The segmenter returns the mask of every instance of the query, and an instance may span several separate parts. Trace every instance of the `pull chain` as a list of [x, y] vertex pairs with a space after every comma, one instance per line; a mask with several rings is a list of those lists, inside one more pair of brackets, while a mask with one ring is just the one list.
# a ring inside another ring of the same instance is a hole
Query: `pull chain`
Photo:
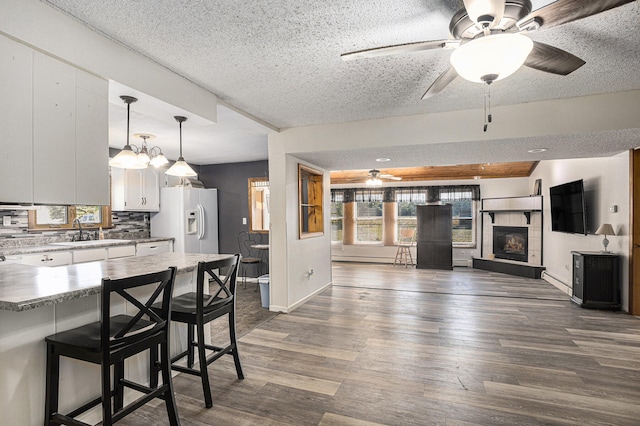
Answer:
[[491, 105], [491, 94], [490, 87], [492, 82], [498, 78], [498, 74], [489, 74], [482, 77], [481, 79], [484, 83], [484, 113], [485, 117], [484, 128], [484, 132], [486, 132], [488, 128], [488, 124], [492, 122]]
[[486, 81], [484, 85], [484, 111], [485, 119], [484, 128], [484, 132], [486, 132], [488, 128], [488, 124], [492, 122], [491, 105], [491, 88], [490, 90], [491, 81]]

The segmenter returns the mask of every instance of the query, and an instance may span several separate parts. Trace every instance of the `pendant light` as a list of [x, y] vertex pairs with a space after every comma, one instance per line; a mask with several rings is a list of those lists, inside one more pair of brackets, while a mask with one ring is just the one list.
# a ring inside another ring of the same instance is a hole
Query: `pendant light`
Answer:
[[122, 150], [108, 162], [111, 167], [131, 169], [143, 169], [147, 167], [146, 163], [141, 162], [137, 154], [133, 150], [129, 142], [130, 109], [130, 104], [135, 102], [139, 99], [131, 96], [119, 96], [127, 105], [127, 123], [126, 144]]
[[198, 174], [187, 164], [182, 155], [182, 123], [188, 119], [182, 116], [174, 116], [175, 120], [179, 123], [180, 135], [180, 144], [179, 157], [177, 161], [164, 173], [172, 176], [187, 177], [194, 177]]

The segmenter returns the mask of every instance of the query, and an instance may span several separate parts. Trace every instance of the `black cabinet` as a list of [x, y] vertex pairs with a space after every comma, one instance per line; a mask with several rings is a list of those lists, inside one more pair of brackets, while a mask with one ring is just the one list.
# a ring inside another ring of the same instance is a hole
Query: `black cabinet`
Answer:
[[576, 252], [572, 252], [573, 262], [573, 282], [572, 301], [582, 307], [587, 308], [609, 309], [616, 310], [620, 309], [620, 284], [619, 267], [620, 259], [617, 254], [602, 252]]
[[417, 206], [417, 268], [441, 269], [445, 269], [449, 270], [453, 269], [452, 258], [452, 206], [448, 204], [443, 205], [425, 205]]

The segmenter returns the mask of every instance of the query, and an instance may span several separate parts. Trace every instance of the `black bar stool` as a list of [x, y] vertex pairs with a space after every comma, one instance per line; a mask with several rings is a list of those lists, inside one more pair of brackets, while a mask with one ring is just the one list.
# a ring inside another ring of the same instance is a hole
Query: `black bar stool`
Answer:
[[[236, 281], [240, 255], [236, 254], [228, 258], [209, 262], [202, 262], [198, 263], [197, 284], [197, 291], [176, 296], [173, 300], [171, 318], [175, 322], [181, 322], [187, 324], [187, 349], [171, 359], [173, 370], [201, 377], [205, 402], [205, 406], [209, 408], [213, 406], [209, 379], [207, 369], [208, 365], [226, 354], [233, 356], [238, 379], [244, 379], [237, 346], [235, 322], [235, 307]], [[229, 344], [223, 347], [205, 344], [204, 325], [224, 315], [228, 315]], [[187, 366], [176, 365], [175, 362], [187, 356]], [[194, 368], [194, 348], [197, 348], [198, 358], [198, 368]], [[151, 378], [152, 386], [157, 380], [157, 374], [152, 371]], [[209, 290], [209, 285], [213, 287], [209, 294], [204, 293], [205, 287]], [[214, 351], [207, 358], [206, 350]]]
[[[96, 406], [102, 404], [103, 425], [109, 426], [155, 398], [164, 398], [171, 426], [180, 425], [174, 395], [170, 369], [169, 336], [172, 294], [176, 271], [175, 266], [164, 271], [114, 280], [103, 278], [102, 284], [100, 321], [46, 337], [47, 359], [45, 410], [45, 425], [63, 424], [68, 425], [88, 425], [74, 418]], [[59, 391], [59, 368], [61, 356], [101, 365], [102, 395], [67, 414], [58, 413]], [[124, 378], [124, 360], [146, 350], [156, 354], [160, 344], [161, 350], [161, 360], [159, 364], [163, 379], [163, 385], [149, 387]], [[126, 299], [128, 309], [136, 312], [131, 315], [110, 315], [112, 301]], [[124, 391], [126, 387], [144, 394], [124, 407]], [[148, 285], [150, 295], [146, 301], [132, 295], [130, 290], [140, 288]], [[160, 309], [154, 310], [150, 307], [161, 298]], [[113, 387], [110, 375], [110, 368], [113, 364]]]

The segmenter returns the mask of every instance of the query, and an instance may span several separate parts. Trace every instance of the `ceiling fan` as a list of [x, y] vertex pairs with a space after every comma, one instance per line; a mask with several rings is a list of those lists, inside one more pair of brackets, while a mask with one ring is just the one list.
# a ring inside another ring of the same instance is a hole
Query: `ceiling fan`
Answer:
[[378, 169], [373, 169], [368, 171], [369, 177], [365, 183], [369, 186], [378, 186], [382, 184], [382, 179], [395, 180], [402, 180], [402, 178], [394, 176], [390, 174], [382, 174]]
[[343, 60], [359, 59], [443, 48], [455, 49], [451, 56], [451, 66], [439, 75], [423, 95], [423, 100], [439, 93], [459, 75], [468, 80], [487, 84], [508, 77], [523, 65], [539, 70], [559, 75], [567, 75], [584, 65], [585, 61], [564, 50], [532, 40], [523, 34], [543, 28], [549, 28], [584, 18], [621, 6], [635, 0], [559, 0], [531, 12], [532, 5], [530, 0], [464, 0], [464, 6], [453, 15], [449, 27], [453, 39], [422, 41], [367, 49], [341, 54]]

